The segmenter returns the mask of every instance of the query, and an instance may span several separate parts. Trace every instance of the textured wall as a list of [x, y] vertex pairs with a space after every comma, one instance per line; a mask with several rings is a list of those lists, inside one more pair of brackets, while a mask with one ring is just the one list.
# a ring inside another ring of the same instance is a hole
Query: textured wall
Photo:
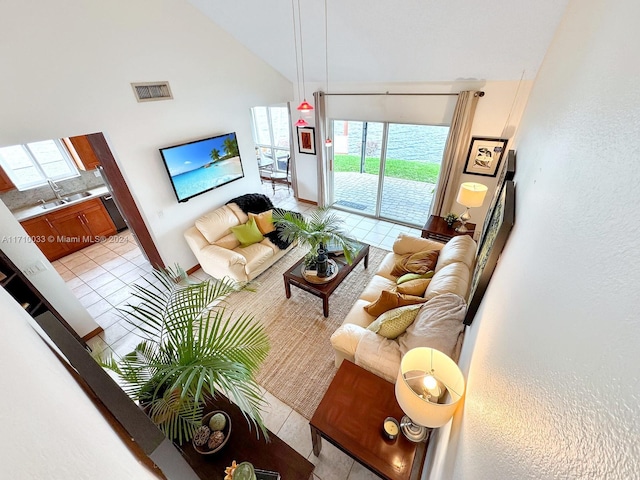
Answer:
[[517, 137], [517, 193], [516, 224], [473, 325], [468, 333], [461, 360], [469, 381], [465, 405], [447, 440], [443, 438], [438, 447], [448, 445], [447, 455], [439, 456], [431, 478], [482, 479], [538, 479], [543, 478], [628, 479], [640, 476], [640, 331], [638, 286], [640, 279], [639, 223], [634, 220], [634, 210], [640, 203], [640, 93], [637, 82], [640, 77], [640, 33], [637, 27], [640, 5], [636, 0], [572, 1], [537, 78]]

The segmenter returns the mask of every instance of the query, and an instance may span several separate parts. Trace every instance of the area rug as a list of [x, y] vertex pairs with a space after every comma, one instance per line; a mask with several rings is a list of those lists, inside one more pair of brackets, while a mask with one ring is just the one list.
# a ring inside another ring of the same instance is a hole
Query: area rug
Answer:
[[294, 286], [291, 287], [291, 299], [286, 299], [282, 274], [305, 254], [305, 250], [294, 248], [265, 272], [255, 279], [257, 290], [253, 292], [244, 291], [231, 294], [226, 300], [228, 308], [238, 313], [245, 312], [251, 314], [264, 325], [271, 344], [271, 350], [257, 377], [258, 384], [309, 420], [328, 387], [336, 371], [334, 363], [334, 351], [330, 343], [330, 336], [338, 328], [388, 252], [371, 246], [368, 269], [364, 269], [364, 265], [361, 261], [329, 298], [329, 316], [325, 318], [322, 311], [322, 300]]

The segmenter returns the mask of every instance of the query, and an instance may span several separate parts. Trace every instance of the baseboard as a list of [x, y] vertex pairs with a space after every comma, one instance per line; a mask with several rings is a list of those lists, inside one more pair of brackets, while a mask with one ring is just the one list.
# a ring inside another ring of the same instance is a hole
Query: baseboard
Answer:
[[187, 270], [186, 271], [187, 274], [190, 275], [201, 268], [200, 264], [196, 264], [196, 265]]
[[317, 202], [300, 198], [297, 198], [297, 201], [308, 204], [315, 205], [317, 206], [318, 205]]
[[85, 342], [101, 333], [104, 331], [102, 327], [98, 327], [84, 336], [82, 338], [83, 342], [84, 340]]

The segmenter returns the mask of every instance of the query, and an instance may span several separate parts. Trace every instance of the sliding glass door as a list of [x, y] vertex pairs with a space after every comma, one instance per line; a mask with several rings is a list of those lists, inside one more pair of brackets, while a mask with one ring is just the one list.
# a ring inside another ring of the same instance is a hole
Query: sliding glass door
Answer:
[[422, 226], [426, 222], [436, 187], [449, 126], [414, 125], [389, 123], [334, 120], [333, 125], [333, 203], [335, 207], [374, 217], [387, 219], [409, 225]]

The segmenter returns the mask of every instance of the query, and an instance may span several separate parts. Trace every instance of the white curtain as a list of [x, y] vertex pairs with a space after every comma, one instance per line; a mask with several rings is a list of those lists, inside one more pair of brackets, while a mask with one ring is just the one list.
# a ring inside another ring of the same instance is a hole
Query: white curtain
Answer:
[[449, 134], [445, 148], [439, 178], [430, 211], [430, 215], [445, 216], [457, 193], [460, 176], [469, 146], [471, 129], [479, 95], [478, 91], [463, 91], [459, 93], [450, 128]]
[[320, 91], [313, 92], [315, 108], [315, 137], [317, 164], [317, 176], [318, 182], [317, 186], [318, 192], [318, 206], [323, 207], [328, 205], [329, 199], [328, 188], [329, 184], [328, 179], [328, 161], [326, 153], [325, 142], [327, 136], [326, 132], [327, 128], [325, 94]]

